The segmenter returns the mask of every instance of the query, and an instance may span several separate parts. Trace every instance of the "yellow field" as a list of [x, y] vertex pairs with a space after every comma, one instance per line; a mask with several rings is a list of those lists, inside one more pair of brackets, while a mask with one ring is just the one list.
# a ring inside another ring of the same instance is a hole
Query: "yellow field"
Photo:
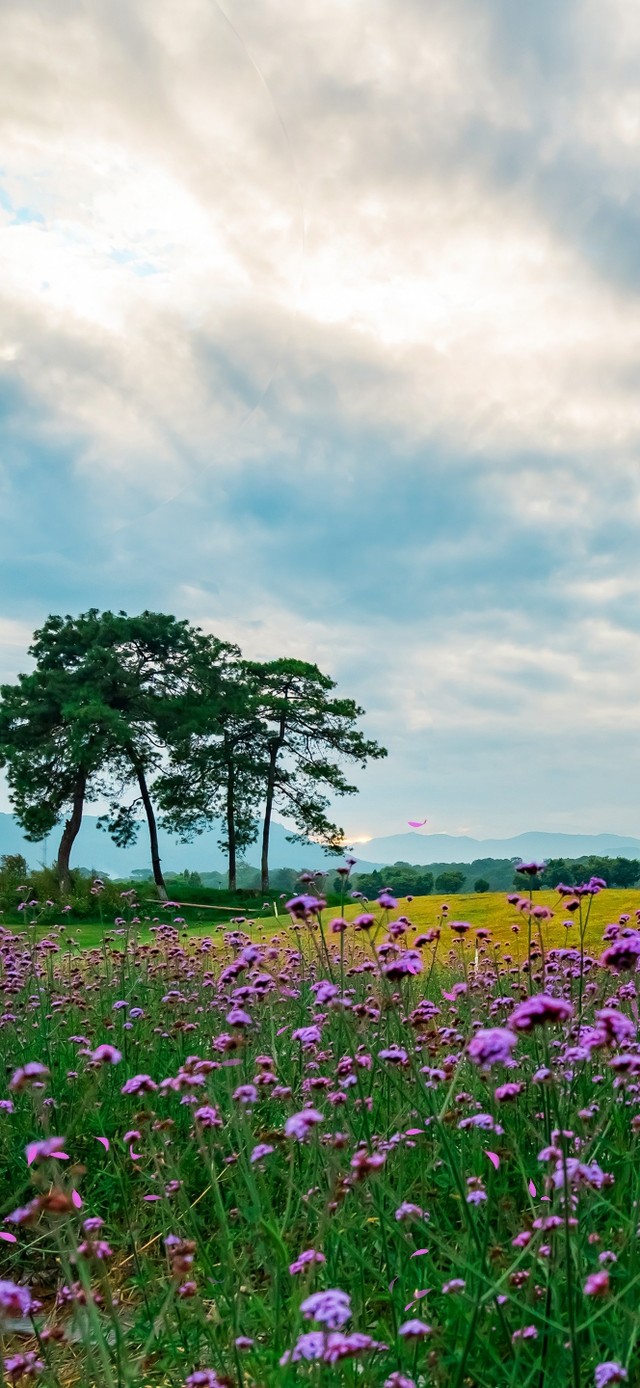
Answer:
[[[468, 921], [474, 929], [481, 928], [490, 930], [493, 943], [498, 943], [513, 954], [514, 959], [526, 954], [528, 918], [507, 902], [505, 892], [481, 894], [461, 894], [447, 898], [449, 906], [449, 919]], [[631, 917], [630, 925], [636, 925], [635, 911], [640, 911], [640, 888], [626, 889], [606, 889], [593, 899], [584, 942], [588, 951], [597, 956], [603, 947], [602, 934], [607, 923], [617, 921], [621, 914], [628, 913]], [[566, 912], [556, 891], [540, 891], [533, 894], [534, 905], [545, 905], [554, 911], [554, 919], [541, 923], [544, 948], [578, 946], [580, 933], [579, 914]], [[444, 897], [434, 896], [398, 900], [398, 909], [388, 913], [389, 920], [403, 913], [410, 919], [414, 928], [412, 935], [436, 927]], [[375, 901], [364, 908], [361, 903], [349, 903], [345, 909], [345, 917], [348, 921], [365, 910], [380, 915]], [[265, 929], [272, 934], [275, 923], [272, 916], [253, 923], [254, 938], [257, 929]], [[443, 953], [458, 939], [446, 926], [442, 933]], [[332, 908], [323, 913], [325, 923], [340, 913]], [[291, 929], [291, 923], [287, 916], [281, 916], [279, 923], [282, 929]], [[468, 948], [475, 948], [473, 929], [467, 935]], [[582, 910], [585, 915], [589, 907], [589, 898], [583, 898]], [[573, 918], [573, 924], [567, 929], [562, 922]], [[518, 935], [511, 930], [514, 925], [520, 926]], [[534, 922], [534, 932], [538, 931], [538, 922]]]
[[[475, 950], [474, 930], [481, 927], [490, 931], [492, 942], [497, 943], [516, 960], [526, 956], [527, 918], [508, 903], [504, 892], [481, 894], [462, 894], [448, 898], [450, 920], [467, 920], [473, 929], [465, 936], [467, 950]], [[607, 923], [617, 921], [624, 912], [631, 916], [630, 924], [635, 925], [635, 912], [640, 910], [640, 888], [604, 890], [594, 898], [585, 937], [586, 950], [597, 956], [603, 947], [602, 934]], [[541, 923], [544, 949], [577, 945], [579, 941], [579, 914], [575, 914], [571, 928], [566, 929], [562, 922], [571, 918], [554, 891], [534, 892], [534, 903], [550, 907], [554, 912], [553, 920]], [[389, 920], [405, 914], [412, 922], [413, 930], [405, 939], [409, 942], [419, 933], [435, 927], [439, 922], [443, 897], [416, 897], [411, 902], [399, 898], [397, 910], [387, 913]], [[278, 901], [279, 917], [272, 915], [245, 921], [241, 928], [255, 940], [267, 939], [276, 933], [281, 937], [289, 935], [298, 942], [304, 940], [305, 930], [296, 931], [282, 903]], [[69, 932], [79, 948], [95, 948], [109, 929], [96, 923], [79, 924], [70, 924]], [[189, 938], [211, 936], [218, 939], [224, 931], [236, 928], [227, 920], [213, 922], [190, 924], [183, 934]], [[344, 909], [348, 921], [365, 910], [383, 918], [375, 901], [365, 905], [349, 902]], [[443, 957], [458, 938], [445, 925], [439, 953]], [[339, 908], [327, 908], [323, 914], [325, 929], [331, 919], [339, 915]], [[347, 955], [352, 940], [362, 941], [363, 937], [347, 931], [345, 941]], [[140, 941], [150, 941], [149, 927], [144, 925], [137, 931]], [[520, 926], [518, 935], [512, 932], [513, 925]], [[588, 898], [583, 903], [583, 912], [588, 910]], [[172, 913], [167, 913], [167, 924], [171, 923]], [[337, 946], [339, 937], [329, 936]]]

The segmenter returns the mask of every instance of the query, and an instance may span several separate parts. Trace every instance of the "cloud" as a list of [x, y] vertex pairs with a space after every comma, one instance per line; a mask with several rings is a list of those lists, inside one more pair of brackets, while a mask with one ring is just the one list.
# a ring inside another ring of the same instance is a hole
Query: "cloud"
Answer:
[[[413, 0], [187, 2], [105, 0], [8, 2], [0, 20], [6, 78], [0, 97], [0, 256], [0, 391], [5, 588], [13, 593], [7, 619], [30, 631], [48, 611], [100, 606], [175, 609], [266, 658], [282, 650], [318, 661], [366, 706], [370, 731], [390, 746], [393, 755], [362, 778], [373, 833], [392, 804], [439, 802], [450, 827], [475, 815], [474, 831], [529, 827], [528, 814], [582, 816], [604, 763], [636, 765], [627, 745], [638, 727], [632, 686], [637, 640], [640, 404], [636, 152], [640, 112], [634, 75], [640, 41], [626, 0], [614, 0], [611, 19], [591, 0], [557, 4], [477, 0], [426, 6]], [[632, 797], [610, 791], [597, 827], [631, 829]], [[527, 761], [546, 778], [533, 801]]]

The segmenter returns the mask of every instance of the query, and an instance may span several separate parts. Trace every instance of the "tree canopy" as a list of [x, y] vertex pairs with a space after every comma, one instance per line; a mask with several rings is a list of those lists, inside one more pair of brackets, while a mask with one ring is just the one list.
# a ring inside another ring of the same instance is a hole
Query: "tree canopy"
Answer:
[[362, 734], [356, 725], [364, 711], [352, 700], [332, 695], [336, 683], [314, 665], [288, 658], [265, 663], [244, 661], [239, 648], [170, 615], [146, 611], [136, 616], [91, 609], [76, 617], [51, 615], [35, 634], [29, 651], [36, 668], [0, 689], [0, 765], [5, 765], [15, 813], [30, 841], [37, 841], [63, 822], [58, 858], [59, 884], [68, 886], [70, 857], [87, 801], [101, 798], [110, 805], [102, 823], [117, 844], [128, 845], [138, 835], [142, 813], [147, 822], [152, 872], [159, 895], [166, 895], [158, 844], [157, 812], [166, 828], [187, 839], [215, 822], [221, 822], [221, 843], [228, 854], [230, 887], [235, 885], [239, 857], [258, 835], [258, 815], [262, 812], [261, 879], [264, 891], [269, 887], [269, 841], [273, 810], [278, 809], [292, 825], [291, 841], [312, 837], [334, 852], [342, 849], [343, 831], [329, 816], [331, 798], [356, 792], [342, 769], [346, 761], [364, 767], [369, 759], [386, 756], [386, 750]]

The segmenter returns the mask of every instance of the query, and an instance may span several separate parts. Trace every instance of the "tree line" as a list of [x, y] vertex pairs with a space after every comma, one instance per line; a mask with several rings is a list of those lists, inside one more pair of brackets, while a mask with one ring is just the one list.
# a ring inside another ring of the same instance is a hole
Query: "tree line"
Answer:
[[268, 891], [270, 828], [275, 810], [294, 824], [291, 843], [312, 837], [332, 852], [342, 851], [344, 832], [329, 816], [330, 797], [354, 794], [357, 788], [345, 777], [346, 762], [364, 768], [368, 761], [386, 756], [386, 749], [363, 735], [357, 724], [365, 711], [351, 699], [334, 696], [335, 682], [314, 664], [285, 657], [262, 663], [244, 659], [239, 648], [171, 615], [146, 611], [136, 616], [92, 609], [76, 617], [51, 615], [35, 633], [29, 651], [35, 663], [33, 670], [0, 687], [0, 764], [6, 771], [13, 810], [29, 842], [39, 842], [57, 826], [62, 826], [56, 870], [61, 888], [69, 888], [71, 855], [86, 804], [105, 799], [110, 809], [100, 822], [116, 844], [125, 847], [135, 841], [143, 815], [147, 825], [152, 873], [160, 897], [167, 898], [158, 845], [158, 822], [184, 842], [213, 825], [222, 825], [219, 845], [228, 857], [228, 888], [235, 891], [238, 860], [257, 835], [261, 818], [261, 888]]
[[622, 888], [634, 886], [640, 878], [640, 861], [621, 857], [612, 858], [595, 855], [586, 855], [579, 859], [557, 858], [549, 859], [543, 871], [533, 879], [524, 874], [514, 873], [513, 885], [521, 889], [533, 886], [534, 890], [551, 888], [555, 889], [559, 883], [573, 884], [586, 880], [591, 876], [601, 877], [609, 887]]

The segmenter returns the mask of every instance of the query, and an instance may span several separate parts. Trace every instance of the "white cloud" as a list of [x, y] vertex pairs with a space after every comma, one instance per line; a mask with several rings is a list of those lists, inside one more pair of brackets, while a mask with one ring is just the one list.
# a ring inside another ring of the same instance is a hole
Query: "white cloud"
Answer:
[[[504, 455], [524, 447], [552, 453], [639, 444], [640, 408], [631, 371], [640, 345], [640, 306], [598, 278], [528, 196], [525, 178], [515, 192], [491, 183], [482, 162], [461, 153], [473, 124], [496, 134], [532, 133], [528, 94], [496, 66], [488, 11], [353, 5], [263, 5], [229, 11], [235, 34], [218, 8], [192, 0], [177, 29], [172, 0], [138, 5], [135, 14], [97, 4], [54, 12], [33, 0], [6, 8], [2, 28], [9, 73], [0, 116], [8, 197], [45, 221], [17, 221], [5, 211], [0, 237], [10, 334], [4, 349], [29, 371], [30, 385], [73, 430], [86, 435], [85, 470], [124, 470], [144, 494], [197, 476], [207, 441], [220, 438], [217, 466], [234, 466], [244, 450], [234, 372], [243, 375], [254, 400], [269, 386], [275, 357], [281, 369], [285, 409], [309, 389], [300, 368], [332, 378], [335, 411], [349, 425], [376, 422], [415, 444], [434, 436], [448, 445]], [[358, 395], [336, 367], [367, 362], [378, 378], [374, 394]], [[234, 368], [230, 379], [214, 364], [208, 374], [192, 351], [195, 332]], [[41, 336], [58, 345], [58, 368], [42, 375], [29, 369]], [[573, 120], [584, 148], [589, 140], [578, 95]]]

